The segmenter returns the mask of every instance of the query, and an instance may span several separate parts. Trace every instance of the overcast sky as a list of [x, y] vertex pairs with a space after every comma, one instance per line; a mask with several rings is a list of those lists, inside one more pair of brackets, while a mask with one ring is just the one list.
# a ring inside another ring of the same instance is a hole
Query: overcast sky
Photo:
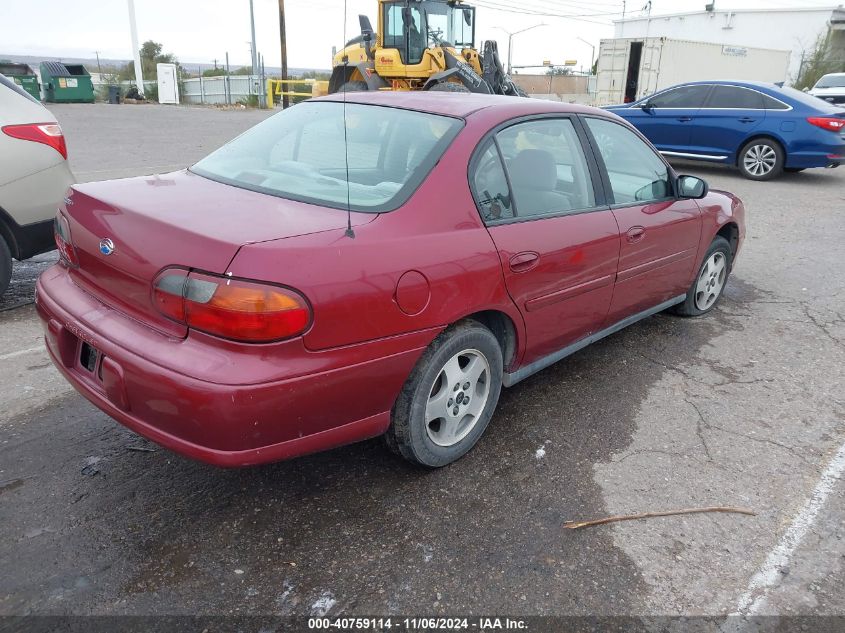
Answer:
[[[127, 0], [0, 0], [0, 54], [40, 55], [60, 57], [93, 57], [95, 49], [104, 58], [130, 59], [131, 53]], [[497, 39], [502, 56], [506, 58], [508, 36], [501, 28], [513, 32], [545, 21], [545, 26], [514, 36], [513, 64], [534, 64], [548, 58], [557, 64], [573, 58], [586, 68], [590, 60], [590, 47], [576, 38], [581, 37], [598, 46], [599, 39], [613, 36], [612, 19], [621, 17], [622, 0], [477, 0], [477, 40]], [[135, 0], [139, 42], [150, 39], [163, 43], [166, 51], [173, 53], [184, 63], [221, 61], [228, 50], [232, 66], [249, 65], [249, 0]], [[341, 46], [344, 34], [344, 0], [286, 0], [289, 66], [330, 68], [332, 46]], [[254, 0], [257, 48], [265, 57], [267, 67], [280, 65], [277, 0]], [[717, 0], [718, 9], [831, 6], [839, 3], [810, 0]], [[359, 34], [357, 15], [365, 12], [376, 25], [376, 0], [347, 0], [346, 38]], [[706, 0], [653, 0], [652, 15], [703, 9]], [[640, 15], [646, 0], [627, 1], [628, 15]], [[542, 12], [578, 16], [565, 18], [537, 15]], [[491, 7], [510, 7], [502, 11]]]

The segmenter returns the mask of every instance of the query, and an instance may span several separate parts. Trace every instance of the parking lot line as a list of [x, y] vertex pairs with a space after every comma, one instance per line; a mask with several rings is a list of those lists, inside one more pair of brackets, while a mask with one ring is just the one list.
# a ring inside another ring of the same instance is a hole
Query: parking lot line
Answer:
[[39, 351], [43, 351], [45, 349], [43, 345], [38, 346], [5, 354], [0, 355], [0, 361], [2, 361], [14, 358], [20, 356]]
[[780, 581], [780, 571], [787, 566], [791, 557], [813, 524], [836, 483], [845, 471], [845, 443], [843, 443], [823, 473], [812, 493], [774, 549], [770, 553], [762, 566], [752, 578], [745, 593], [740, 597], [735, 615], [757, 615], [766, 603], [768, 592]]

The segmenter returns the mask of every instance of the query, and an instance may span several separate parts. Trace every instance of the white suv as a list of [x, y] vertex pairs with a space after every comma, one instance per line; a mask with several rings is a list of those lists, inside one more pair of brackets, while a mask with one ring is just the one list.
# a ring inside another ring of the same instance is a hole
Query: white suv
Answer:
[[834, 104], [841, 105], [845, 105], [845, 73], [831, 73], [821, 77], [809, 92], [812, 95]]
[[44, 106], [10, 80], [0, 74], [0, 296], [7, 289], [12, 270], [12, 259], [23, 260], [55, 248], [52, 225], [58, 205], [75, 179], [67, 163], [67, 149], [62, 131], [55, 118]]

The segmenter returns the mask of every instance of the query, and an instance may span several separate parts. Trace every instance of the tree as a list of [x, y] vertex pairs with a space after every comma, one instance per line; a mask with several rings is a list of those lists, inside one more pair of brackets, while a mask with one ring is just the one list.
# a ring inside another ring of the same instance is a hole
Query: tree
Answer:
[[812, 88], [822, 76], [829, 73], [845, 71], [845, 60], [833, 58], [832, 33], [829, 29], [826, 33], [819, 35], [812, 51], [802, 52], [802, 63], [794, 87], [800, 90]]
[[[157, 63], [173, 63], [179, 65], [178, 60], [174, 54], [170, 53], [162, 53], [163, 49], [163, 44], [150, 40], [144, 42], [139, 52], [141, 60], [142, 73], [145, 79], [157, 79]], [[129, 62], [120, 70], [120, 78], [128, 80], [136, 80], [134, 62]]]
[[546, 72], [547, 75], [563, 76], [572, 75], [572, 69], [568, 67], [562, 66], [552, 66]]

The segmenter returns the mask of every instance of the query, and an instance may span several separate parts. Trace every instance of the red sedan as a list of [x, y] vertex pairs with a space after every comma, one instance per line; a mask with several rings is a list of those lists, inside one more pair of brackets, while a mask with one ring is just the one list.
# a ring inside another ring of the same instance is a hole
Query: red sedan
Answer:
[[678, 175], [637, 131], [610, 112], [537, 100], [434, 93], [358, 93], [308, 101], [269, 118], [186, 171], [73, 186], [57, 216], [55, 233], [62, 261], [41, 275], [36, 301], [52, 359], [65, 377], [91, 402], [130, 429], [179, 453], [221, 466], [241, 466], [283, 459], [381, 435], [404, 458], [431, 467], [446, 465], [469, 451], [487, 428], [502, 390], [631, 323], [670, 308], [685, 316], [704, 315], [718, 302], [744, 237], [743, 204], [729, 193], [711, 191], [699, 178]]

